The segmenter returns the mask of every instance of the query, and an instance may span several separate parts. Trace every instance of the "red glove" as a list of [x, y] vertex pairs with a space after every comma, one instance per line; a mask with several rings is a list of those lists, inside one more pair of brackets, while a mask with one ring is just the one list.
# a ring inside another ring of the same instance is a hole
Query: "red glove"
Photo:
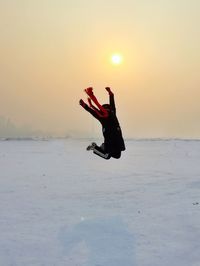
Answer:
[[109, 95], [113, 95], [113, 93], [110, 88], [111, 87], [109, 87], [104, 88], [108, 91]]
[[80, 98], [79, 104], [84, 108], [87, 104], [81, 99]]
[[86, 94], [90, 97], [93, 96], [93, 88], [91, 87], [87, 87], [89, 88], [85, 89]]

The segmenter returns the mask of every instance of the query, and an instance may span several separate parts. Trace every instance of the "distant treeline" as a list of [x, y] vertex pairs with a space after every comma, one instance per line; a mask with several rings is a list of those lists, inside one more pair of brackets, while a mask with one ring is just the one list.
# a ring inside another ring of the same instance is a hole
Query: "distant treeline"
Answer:
[[43, 132], [37, 131], [35, 131], [31, 129], [29, 125], [18, 126], [8, 118], [7, 118], [0, 116], [0, 137], [2, 138], [23, 137], [41, 136]]

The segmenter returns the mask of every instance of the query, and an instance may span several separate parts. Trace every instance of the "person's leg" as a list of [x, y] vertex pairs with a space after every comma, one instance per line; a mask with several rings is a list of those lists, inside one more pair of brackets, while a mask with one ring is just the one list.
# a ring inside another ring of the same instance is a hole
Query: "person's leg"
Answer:
[[111, 154], [111, 158], [112, 157], [116, 159], [119, 159], [121, 156], [121, 151], [116, 151], [118, 152], [114, 152]]
[[96, 145], [94, 149], [93, 148], [93, 153], [107, 160], [111, 158], [111, 157], [110, 153], [106, 152], [104, 149], [104, 145], [103, 143], [100, 147]]
[[90, 150], [94, 150], [94, 148], [98, 145], [94, 142], [93, 142], [85, 149], [89, 151]]

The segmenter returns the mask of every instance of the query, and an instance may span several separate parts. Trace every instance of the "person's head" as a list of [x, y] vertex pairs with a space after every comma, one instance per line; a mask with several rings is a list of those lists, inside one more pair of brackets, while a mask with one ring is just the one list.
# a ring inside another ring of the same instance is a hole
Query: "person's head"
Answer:
[[110, 104], [103, 104], [102, 107], [108, 111], [110, 111], [111, 107]]

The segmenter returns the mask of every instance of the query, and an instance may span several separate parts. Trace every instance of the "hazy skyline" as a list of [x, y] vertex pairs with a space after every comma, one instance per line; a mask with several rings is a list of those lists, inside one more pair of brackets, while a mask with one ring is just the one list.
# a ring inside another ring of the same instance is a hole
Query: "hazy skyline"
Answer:
[[[55, 1], [39, 0], [30, 1], [16, 0], [0, 0], [0, 116], [7, 118], [20, 127], [25, 124], [30, 126], [34, 130], [52, 132], [58, 135], [64, 135], [68, 132], [87, 136], [101, 135], [101, 128], [97, 121], [93, 120], [78, 104], [80, 98], [86, 99], [83, 90], [89, 86], [93, 86], [97, 96], [102, 103], [107, 102], [108, 97], [104, 87], [110, 86], [115, 93], [117, 112], [125, 137], [167, 137], [200, 138], [200, 106], [199, 102], [200, 94], [200, 1], [196, 0], [173, 0], [109, 1], [59, 0]], [[112, 65], [110, 61], [111, 55], [118, 51], [123, 57], [123, 63], [118, 66]]]

